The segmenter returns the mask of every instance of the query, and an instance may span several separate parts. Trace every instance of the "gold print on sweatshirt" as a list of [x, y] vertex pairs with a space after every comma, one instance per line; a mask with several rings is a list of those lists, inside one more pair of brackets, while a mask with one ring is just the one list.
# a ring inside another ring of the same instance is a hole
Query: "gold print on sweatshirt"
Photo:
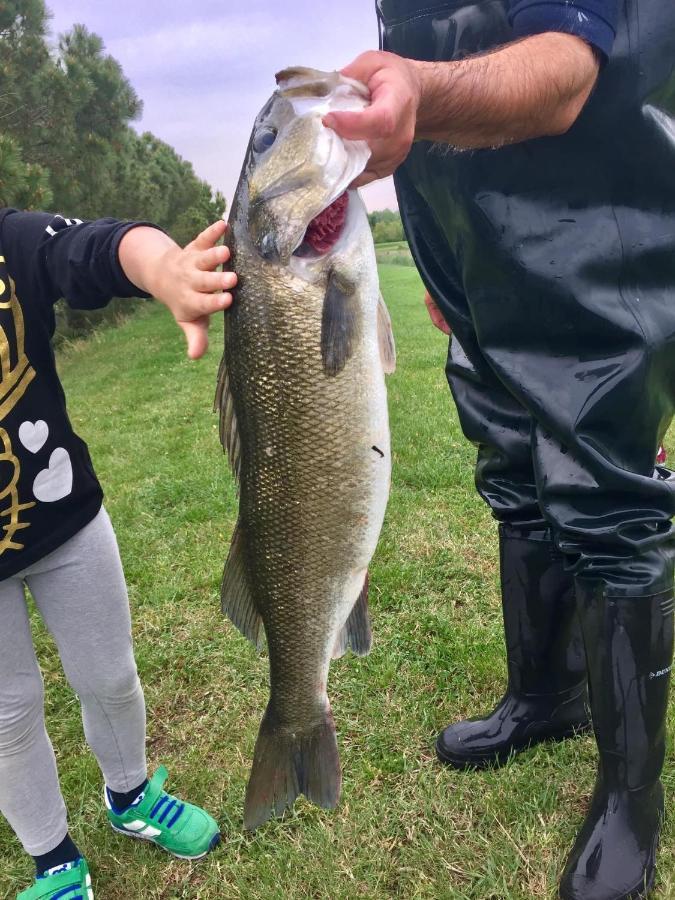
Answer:
[[[3, 478], [4, 486], [0, 487], [0, 520], [7, 523], [1, 526], [5, 536], [0, 538], [0, 556], [8, 549], [21, 550], [24, 545], [13, 540], [16, 532], [29, 527], [30, 523], [20, 521], [20, 513], [36, 505], [35, 502], [20, 503], [17, 487], [20, 473], [20, 461], [13, 453], [10, 439], [6, 430], [0, 427], [0, 473]], [[5, 471], [8, 466], [10, 471]]]
[[[15, 285], [9, 275], [3, 272], [7, 280], [0, 278], [0, 422], [4, 419], [19, 401], [36, 374], [27, 357], [24, 348], [25, 330], [23, 314], [16, 295]], [[0, 538], [0, 557], [7, 550], [22, 550], [24, 545], [14, 539], [17, 532], [30, 526], [30, 522], [22, 522], [19, 517], [23, 511], [35, 506], [34, 502], [20, 503], [18, 485], [21, 469], [20, 461], [14, 453], [9, 434], [0, 426], [0, 530], [5, 533]], [[0, 264], [4, 264], [5, 258], [0, 255]], [[10, 311], [8, 316], [4, 311]]]
[[[35, 372], [25, 353], [24, 346], [25, 331], [23, 314], [16, 295], [14, 282], [7, 275], [9, 283], [9, 298], [8, 295], [8, 285], [0, 278], [0, 321], [5, 323], [0, 325], [0, 422], [4, 419], [20, 399], [35, 376]], [[4, 321], [3, 310], [9, 310], [11, 314], [11, 329], [9, 327], [10, 321]], [[0, 256], [0, 264], [5, 262], [4, 257]]]

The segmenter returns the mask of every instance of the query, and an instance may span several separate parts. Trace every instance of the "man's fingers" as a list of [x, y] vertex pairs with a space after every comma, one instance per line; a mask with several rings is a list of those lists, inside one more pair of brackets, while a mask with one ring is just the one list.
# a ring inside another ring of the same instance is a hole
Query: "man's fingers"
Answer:
[[230, 256], [229, 248], [225, 246], [217, 246], [207, 250], [200, 251], [196, 259], [196, 267], [201, 270], [206, 271], [212, 271], [218, 266], [228, 261]]
[[187, 342], [187, 354], [190, 359], [197, 359], [203, 356], [208, 347], [208, 317], [204, 317], [197, 320], [189, 322], [178, 322], [185, 335]]
[[387, 105], [376, 104], [357, 112], [349, 111], [338, 111], [327, 114], [323, 119], [324, 125], [334, 130], [342, 137], [349, 140], [374, 140], [388, 137], [393, 133], [394, 123], [394, 116]]
[[436, 328], [437, 328], [449, 337], [452, 333], [449, 326], [439, 311], [435, 311], [437, 312], [432, 315], [432, 321]]
[[222, 237], [228, 225], [222, 220], [218, 220], [203, 231], [195, 238], [191, 245], [194, 249], [201, 250], [206, 250], [214, 246], [218, 240]]
[[375, 181], [380, 177], [375, 173], [368, 170], [366, 170], [354, 180], [351, 185], [352, 188], [357, 188], [365, 186]]
[[345, 76], [360, 81], [366, 85], [374, 73], [383, 66], [383, 54], [377, 51], [366, 51], [360, 55], [340, 71]]
[[425, 293], [424, 301], [433, 324], [436, 327], [444, 333], [449, 336], [452, 334], [450, 327], [442, 315], [437, 305], [429, 293]]

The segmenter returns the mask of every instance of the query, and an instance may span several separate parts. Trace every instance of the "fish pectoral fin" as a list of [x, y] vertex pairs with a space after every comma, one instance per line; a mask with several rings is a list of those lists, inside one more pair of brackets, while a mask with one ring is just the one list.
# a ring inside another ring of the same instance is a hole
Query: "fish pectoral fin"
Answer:
[[331, 270], [328, 280], [322, 315], [321, 342], [321, 351], [324, 370], [328, 375], [334, 376], [343, 370], [347, 361], [353, 353], [353, 343], [356, 331], [356, 319], [353, 298], [355, 288]]
[[232, 395], [229, 386], [229, 380], [224, 353], [218, 371], [216, 392], [213, 410], [219, 412], [220, 416], [219, 430], [221, 443], [228, 457], [235, 480], [239, 482], [240, 462], [240, 441], [237, 420]]
[[254, 601], [250, 587], [246, 568], [245, 533], [238, 521], [234, 531], [228, 556], [224, 569], [221, 590], [221, 608], [241, 633], [252, 642], [257, 649], [262, 649], [264, 631], [262, 619]]
[[377, 310], [377, 321], [378, 341], [381, 360], [383, 368], [385, 374], [391, 374], [395, 371], [396, 365], [396, 353], [393, 333], [391, 319], [382, 294], [380, 293]]
[[368, 605], [368, 573], [366, 573], [363, 587], [345, 624], [338, 635], [333, 652], [333, 658], [340, 658], [349, 647], [357, 656], [365, 656], [370, 652], [372, 645], [372, 635]]
[[270, 702], [261, 724], [255, 748], [252, 768], [246, 791], [244, 814], [244, 828], [254, 830], [274, 815], [281, 816], [286, 809], [292, 806], [299, 794], [304, 794], [310, 802], [327, 809], [334, 808], [339, 801], [341, 785], [341, 770], [334, 721], [328, 705], [321, 719], [303, 729], [291, 730], [287, 727], [281, 727]]

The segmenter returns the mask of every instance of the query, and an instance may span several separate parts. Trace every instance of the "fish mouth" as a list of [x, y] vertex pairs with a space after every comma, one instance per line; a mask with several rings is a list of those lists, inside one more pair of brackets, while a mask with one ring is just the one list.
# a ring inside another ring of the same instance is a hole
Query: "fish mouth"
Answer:
[[338, 197], [311, 220], [307, 227], [300, 243], [294, 251], [293, 256], [303, 258], [316, 258], [324, 256], [331, 252], [341, 237], [346, 223], [349, 204], [349, 193], [346, 189]]

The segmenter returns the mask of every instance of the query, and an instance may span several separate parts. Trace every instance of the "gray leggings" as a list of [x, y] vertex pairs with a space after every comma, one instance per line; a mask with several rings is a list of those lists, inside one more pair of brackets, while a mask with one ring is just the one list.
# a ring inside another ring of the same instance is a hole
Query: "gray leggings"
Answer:
[[56, 643], [68, 682], [80, 699], [85, 735], [100, 765], [106, 784], [114, 791], [127, 792], [146, 779], [145, 738], [145, 705], [133, 655], [128, 597], [116, 540], [107, 512], [103, 508], [96, 518], [60, 548], [12, 578], [0, 581], [0, 810], [30, 855], [43, 855], [58, 845], [67, 833], [66, 807], [60, 792], [53, 748], [45, 729], [42, 679], [34, 650], [24, 594], [24, 581], [28, 586], [43, 619]]

